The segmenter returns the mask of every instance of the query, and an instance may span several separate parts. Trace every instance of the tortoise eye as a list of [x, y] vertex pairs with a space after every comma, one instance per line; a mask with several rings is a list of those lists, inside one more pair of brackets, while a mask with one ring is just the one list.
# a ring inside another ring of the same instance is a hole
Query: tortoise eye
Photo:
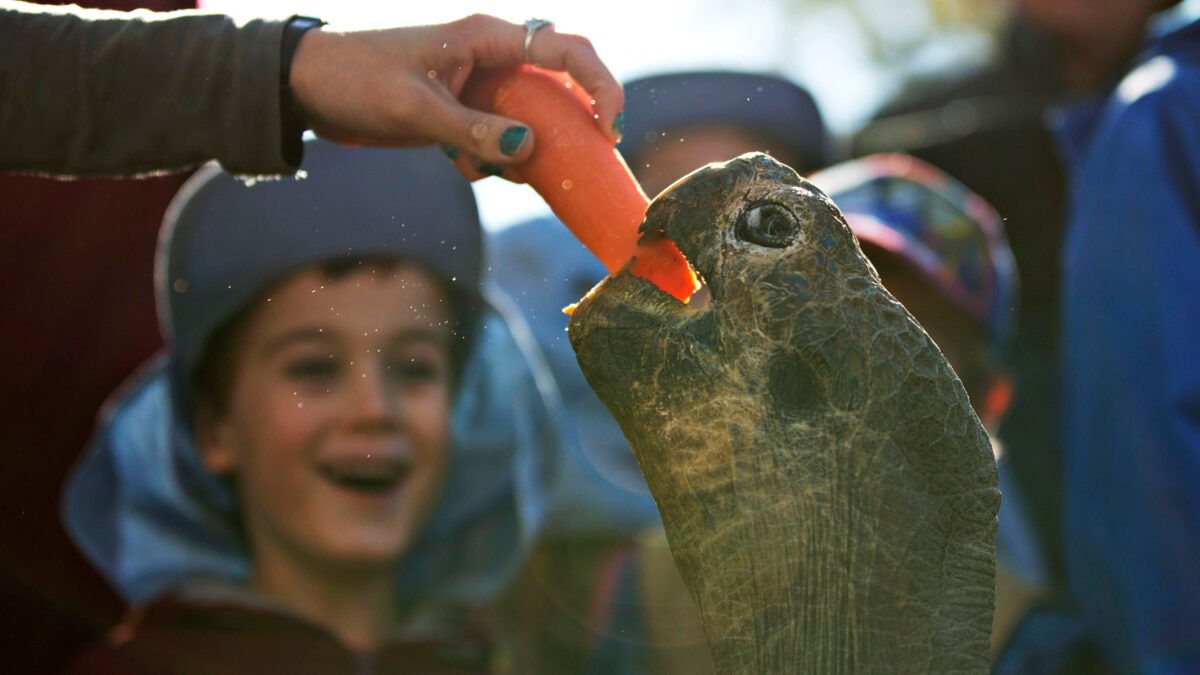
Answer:
[[758, 245], [773, 248], [785, 248], [793, 242], [799, 230], [799, 224], [796, 218], [788, 209], [773, 203], [765, 203], [752, 206], [742, 213], [736, 226], [736, 233], [739, 238]]

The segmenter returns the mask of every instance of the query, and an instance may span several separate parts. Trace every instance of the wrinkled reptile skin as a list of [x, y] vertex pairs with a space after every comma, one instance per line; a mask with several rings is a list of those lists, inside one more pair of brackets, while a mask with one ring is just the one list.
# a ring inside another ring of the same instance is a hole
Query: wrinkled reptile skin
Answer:
[[983, 672], [987, 669], [994, 586], [994, 542], [999, 496], [993, 455], [964, 389], [930, 337], [882, 286], [834, 204], [814, 186], [765, 155], [755, 154], [700, 169], [654, 200], [642, 231], [672, 238], [710, 288], [713, 301], [704, 307], [688, 307], [623, 269], [584, 297], [570, 319], [569, 335], [583, 372], [628, 437], [658, 505], [676, 564], [698, 605], [719, 673]]

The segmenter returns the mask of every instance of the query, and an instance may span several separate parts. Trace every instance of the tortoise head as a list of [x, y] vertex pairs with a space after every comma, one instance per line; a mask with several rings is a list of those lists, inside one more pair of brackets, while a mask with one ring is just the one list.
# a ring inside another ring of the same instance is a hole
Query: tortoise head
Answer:
[[[820, 190], [787, 167], [759, 152], [700, 168], [663, 192], [649, 207], [642, 228], [644, 237], [666, 236], [676, 244], [712, 294], [710, 302], [697, 306], [681, 303], [626, 268], [601, 282], [580, 302], [569, 321], [569, 337], [586, 378], [629, 437], [660, 432], [662, 419], [686, 419], [688, 410], [708, 409], [708, 402], [744, 400], [757, 406], [757, 418], [781, 421], [798, 441], [809, 429], [825, 433], [832, 427], [861, 428], [904, 437], [936, 432], [918, 422], [952, 417], [958, 423], [978, 425], [959, 381], [933, 341], [898, 301], [885, 290], [836, 206]], [[936, 475], [939, 458], [922, 453], [920, 463]]]
[[[885, 352], [930, 347], [930, 368], [940, 357], [924, 333], [882, 286], [836, 206], [822, 192], [791, 169], [758, 152], [700, 168], [663, 192], [650, 206], [641, 229], [645, 237], [665, 236], [675, 243], [707, 287], [712, 301], [699, 306], [684, 305], [626, 269], [604, 280], [580, 302], [569, 323], [570, 338], [584, 372], [610, 408], [629, 408], [629, 415], [641, 416], [637, 410], [676, 398], [698, 386], [710, 391], [737, 380], [757, 391], [764, 381], [777, 403], [792, 410], [821, 403], [845, 410], [865, 401], [875, 370], [880, 371], [879, 387], [894, 386], [897, 373], [887, 379], [888, 364], [874, 370], [867, 367], [874, 342], [888, 342]], [[607, 398], [600, 390], [613, 389]]]

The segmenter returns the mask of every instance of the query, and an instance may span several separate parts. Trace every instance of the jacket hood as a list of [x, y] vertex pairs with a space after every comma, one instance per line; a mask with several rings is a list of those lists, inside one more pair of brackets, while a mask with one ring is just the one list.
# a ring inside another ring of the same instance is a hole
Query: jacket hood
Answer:
[[[396, 573], [402, 600], [413, 602], [428, 600], [467, 603], [486, 602], [508, 582], [541, 528], [547, 487], [553, 480], [558, 445], [569, 441], [562, 420], [561, 402], [530, 335], [510, 301], [497, 289], [486, 288], [481, 331], [467, 359], [451, 418], [451, 468], [440, 502], [424, 534], [405, 555]], [[196, 578], [242, 583], [249, 573], [250, 560], [238, 533], [236, 501], [228, 487], [204, 468], [195, 449], [188, 426], [172, 403], [170, 379], [178, 365], [163, 354], [146, 363], [106, 404], [88, 449], [67, 480], [62, 509], [66, 529], [76, 544], [127, 601], [141, 604]]]

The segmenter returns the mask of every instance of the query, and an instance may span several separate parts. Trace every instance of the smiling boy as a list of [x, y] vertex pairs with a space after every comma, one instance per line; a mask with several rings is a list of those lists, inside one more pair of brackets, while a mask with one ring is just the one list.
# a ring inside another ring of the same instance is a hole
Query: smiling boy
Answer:
[[[480, 227], [469, 185], [437, 151], [353, 150], [315, 141], [306, 150], [313, 164], [308, 178], [246, 185], [215, 169], [204, 172], [181, 191], [166, 216], [156, 281], [168, 350], [114, 397], [92, 447], [69, 484], [64, 506], [67, 525], [78, 544], [134, 607], [106, 644], [87, 655], [74, 672], [186, 673], [486, 672], [492, 667], [488, 640], [474, 617], [512, 572], [538, 527], [539, 458], [557, 438], [544, 420], [546, 404], [504, 318], [480, 290]], [[498, 359], [516, 367], [497, 380], [487, 364]], [[488, 324], [488, 340], [473, 340], [482, 323]]]

